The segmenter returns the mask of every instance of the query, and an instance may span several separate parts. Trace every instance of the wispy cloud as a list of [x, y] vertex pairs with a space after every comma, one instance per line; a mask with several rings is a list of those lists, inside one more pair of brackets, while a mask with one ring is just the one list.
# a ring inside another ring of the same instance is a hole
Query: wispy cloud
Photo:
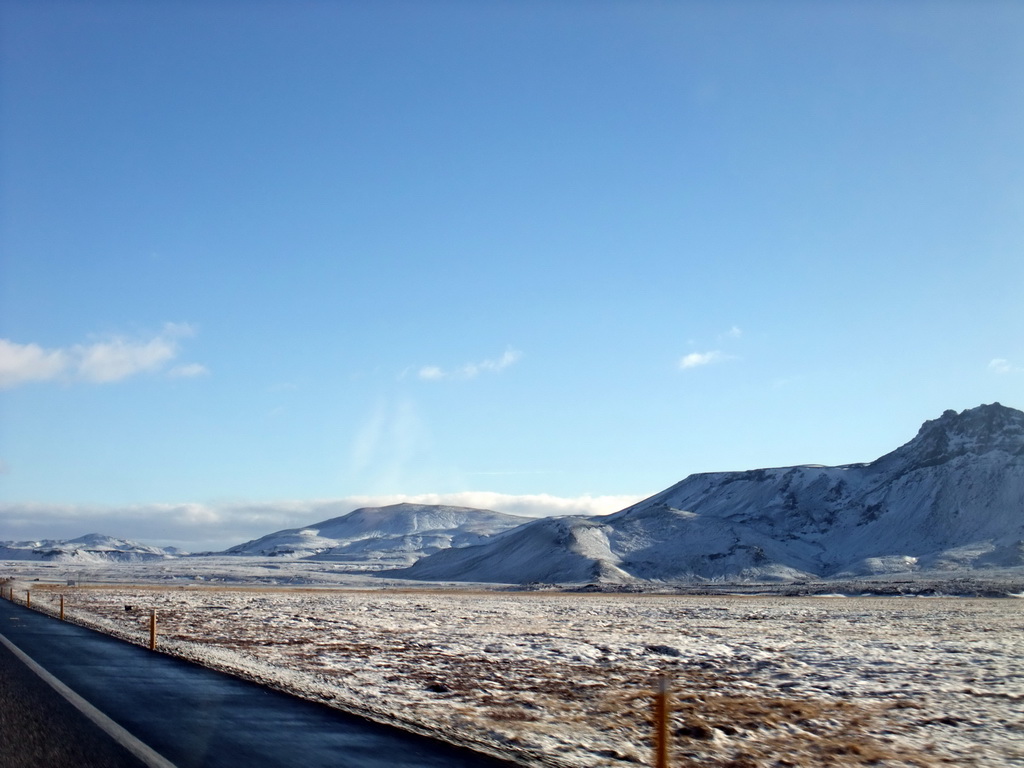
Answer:
[[414, 402], [408, 398], [393, 402], [382, 399], [369, 414], [350, 445], [350, 475], [358, 479], [362, 487], [383, 488], [399, 485], [420, 468], [432, 464], [432, 441], [428, 427], [421, 418]]
[[724, 361], [729, 357], [719, 350], [715, 350], [707, 352], [694, 352], [686, 355], [679, 360], [679, 368], [685, 370], [709, 365]]
[[783, 389], [788, 388], [796, 384], [801, 380], [801, 376], [793, 376], [789, 377], [782, 377], [772, 380], [770, 386], [774, 389]]
[[442, 369], [436, 366], [423, 366], [418, 372], [419, 378], [426, 380], [438, 380], [446, 377], [446, 375]]
[[[195, 327], [182, 323], [166, 323], [159, 334], [149, 339], [135, 339], [122, 336], [112, 336], [64, 348], [46, 349], [34, 343], [22, 344], [6, 339], [0, 339], [0, 388], [8, 389], [32, 382], [62, 379], [95, 383], [111, 383], [142, 373], [160, 371], [179, 355], [180, 340], [195, 335]], [[169, 371], [170, 375], [189, 377], [201, 375], [208, 372], [205, 366], [195, 363], [179, 365]]]
[[[702, 352], [697, 351], [686, 354], [678, 361], [678, 369], [685, 370], [703, 367], [728, 360], [735, 359], [734, 355], [726, 353], [720, 349], [715, 349]], [[726, 331], [717, 335], [719, 344], [725, 344], [727, 348], [729, 343], [738, 339], [744, 334], [738, 326], [733, 325]], [[691, 339], [690, 344], [696, 345]]]
[[1011, 364], [1009, 360], [1002, 358], [995, 358], [990, 361], [987, 368], [994, 373], [1002, 375], [1021, 372], [1024, 371], [1024, 368]]
[[191, 363], [172, 367], [167, 374], [173, 377], [189, 378], [206, 375], [210, 372], [207, 367], [201, 364], [195, 363]]
[[450, 379], [472, 379], [482, 374], [489, 373], [498, 373], [519, 361], [522, 357], [522, 353], [518, 350], [508, 348], [500, 358], [468, 363], [453, 369], [447, 370], [435, 365], [422, 366], [416, 374], [421, 379], [431, 381]]
[[211, 504], [191, 503], [118, 506], [67, 505], [36, 503], [0, 503], [0, 540], [20, 540], [65, 539], [96, 532], [160, 546], [175, 546], [192, 551], [217, 551], [283, 529], [305, 526], [341, 515], [362, 507], [374, 507], [400, 503], [436, 504], [481, 508], [529, 517], [565, 515], [601, 515], [615, 512], [641, 500], [642, 496], [620, 495], [562, 497], [545, 494], [521, 495], [468, 491], [459, 493], [400, 495], [357, 495], [338, 498], [300, 501], [286, 500], [276, 502]]

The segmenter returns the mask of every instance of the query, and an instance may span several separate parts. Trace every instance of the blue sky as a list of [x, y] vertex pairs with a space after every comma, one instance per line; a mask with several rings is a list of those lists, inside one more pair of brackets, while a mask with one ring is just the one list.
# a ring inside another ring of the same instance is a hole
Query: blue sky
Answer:
[[0, 539], [79, 535], [92, 530], [194, 547], [226, 545], [357, 504], [411, 498], [472, 503], [534, 514], [612, 511], [696, 472], [870, 460], [911, 439], [923, 420], [991, 401], [1024, 408], [1024, 6], [1018, 3], [202, 2], [4, 2], [0, 19]]

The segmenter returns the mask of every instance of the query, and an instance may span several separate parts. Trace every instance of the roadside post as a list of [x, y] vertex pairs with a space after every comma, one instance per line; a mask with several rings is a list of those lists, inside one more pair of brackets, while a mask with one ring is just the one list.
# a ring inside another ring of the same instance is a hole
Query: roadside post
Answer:
[[668, 680], [666, 676], [662, 675], [658, 678], [657, 688], [654, 699], [654, 768], [669, 768], [668, 746], [669, 736], [668, 730], [669, 708], [669, 697]]
[[151, 608], [150, 615], [149, 640], [149, 650], [156, 650], [156, 610]]

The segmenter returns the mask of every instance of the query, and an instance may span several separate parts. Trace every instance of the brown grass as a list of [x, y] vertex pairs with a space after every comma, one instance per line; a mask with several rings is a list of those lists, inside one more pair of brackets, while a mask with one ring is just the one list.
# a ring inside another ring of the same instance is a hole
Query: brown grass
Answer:
[[[198, 640], [258, 657], [283, 654], [287, 665], [327, 675], [344, 685], [349, 677], [358, 686], [358, 669], [372, 662], [386, 683], [406, 689], [427, 704], [440, 700], [483, 728], [522, 734], [531, 729], [559, 730], [570, 743], [575, 723], [613, 733], [623, 748], [594, 747], [595, 765], [607, 766], [644, 760], [651, 750], [652, 680], [614, 662], [594, 663], [582, 661], [555, 665], [529, 655], [496, 657], [483, 651], [456, 656], [420, 642], [414, 631], [369, 631], [336, 614], [328, 622], [301, 614], [268, 615], [269, 625], [238, 614], [227, 631], [222, 624], [231, 616], [214, 606], [185, 613], [174, 605], [177, 588], [151, 587], [136, 599], [157, 605], [161, 634], [187, 640]], [[678, 659], [665, 659], [659, 671], [674, 681], [670, 727], [676, 768], [797, 768], [879, 766], [912, 766], [930, 768], [950, 763], [924, 752], [883, 742], [877, 735], [886, 730], [887, 713], [920, 706], [909, 699], [871, 705], [779, 694], [769, 690], [736, 691], [739, 678], [725, 671], [698, 668]], [[85, 599], [90, 611], [126, 625], [140, 627], [141, 612], [124, 612], [123, 606]], [[335, 589], [219, 587], [205, 584], [188, 590], [293, 594], [344, 591]], [[289, 627], [272, 624], [291, 617], [303, 619], [315, 626]], [[105, 590], [124, 592], [108, 586], [85, 588], [98, 597]], [[72, 592], [75, 588], [55, 586], [52, 592]], [[438, 593], [430, 590], [407, 590], [405, 594]], [[404, 592], [390, 590], [382, 596], [390, 597]]]

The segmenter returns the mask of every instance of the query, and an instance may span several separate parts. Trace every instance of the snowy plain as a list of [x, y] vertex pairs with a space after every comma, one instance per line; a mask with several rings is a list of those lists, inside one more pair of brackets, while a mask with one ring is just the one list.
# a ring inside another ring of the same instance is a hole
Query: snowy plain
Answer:
[[757, 768], [793, 766], [1024, 766], [1024, 603], [1019, 599], [738, 595], [603, 594], [488, 590], [393, 581], [330, 569], [235, 563], [196, 565], [190, 574], [181, 562], [121, 565], [86, 572], [48, 564], [7, 563], [0, 576], [15, 576], [15, 590], [33, 590], [33, 607], [54, 611], [63, 593], [69, 618], [140, 643], [147, 642], [149, 609], [157, 610], [160, 649], [340, 708], [506, 756], [532, 766], [630, 766], [651, 764], [651, 693], [659, 674], [671, 680], [673, 764]]

